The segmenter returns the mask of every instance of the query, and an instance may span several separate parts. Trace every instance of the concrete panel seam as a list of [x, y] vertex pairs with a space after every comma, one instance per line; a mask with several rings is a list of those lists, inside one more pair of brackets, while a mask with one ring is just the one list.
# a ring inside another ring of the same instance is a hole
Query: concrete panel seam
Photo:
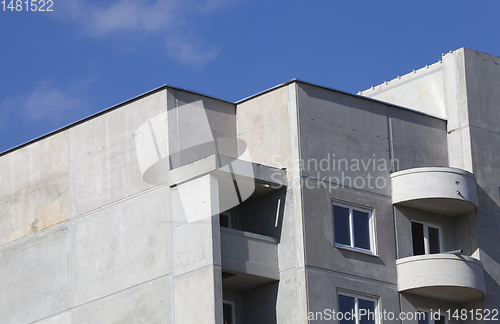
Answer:
[[393, 283], [381, 280], [364, 277], [348, 273], [341, 272], [314, 266], [306, 266], [305, 269], [307, 271], [312, 271], [324, 273], [329, 273], [327, 274], [333, 275], [337, 277], [342, 278], [348, 277], [352, 280], [354, 280], [366, 283], [371, 283], [381, 285], [390, 288], [394, 288], [396, 292], [397, 290], [397, 283]]
[[30, 324], [34, 324], [39, 323], [46, 320], [60, 315], [69, 311], [70, 311], [72, 315], [72, 308], [67, 308], [69, 309], [63, 310], [61, 311], [50, 315], [36, 320], [31, 322], [28, 323]]
[[126, 197], [116, 201], [100, 207], [91, 211], [87, 212], [84, 213], [71, 219], [71, 220], [75, 220], [80, 219], [100, 211], [108, 208], [126, 201], [137, 197], [148, 193], [155, 190], [160, 189], [164, 187], [169, 185], [169, 183], [163, 183], [165, 184], [158, 185], [154, 187], [150, 188], [147, 189], [132, 195]]
[[[172, 275], [171, 286], [171, 307], [172, 311], [171, 316], [172, 323], [175, 323], [175, 280], [173, 280], [174, 264], [174, 232], [173, 227], [175, 226], [169, 226], [170, 228], [170, 244], [171, 266]], [[168, 212], [169, 212], [168, 218], [169, 218], [171, 222], [173, 218], [172, 203], [172, 195], [173, 195], [172, 191], [170, 191], [169, 198], [170, 199], [169, 204], [169, 208]], [[167, 90], [167, 97], [169, 93]], [[168, 103], [168, 98], [167, 101]]]
[[314, 177], [311, 177], [303, 175], [299, 177], [304, 180], [311, 180], [309, 179], [315, 180], [319, 182], [338, 185], [335, 189], [342, 189], [355, 191], [373, 195], [385, 198], [391, 199], [391, 196], [365, 190], [341, 185], [334, 182], [332, 182], [320, 180]]
[[71, 308], [72, 310], [77, 309], [84, 306], [113, 295], [130, 290], [139, 286], [151, 283], [151, 282], [165, 278], [171, 277], [173, 276], [172, 272], [167, 273], [169, 274], [165, 274], [134, 285], [130, 286], [126, 288], [122, 289], [116, 291], [88, 301], [78, 305]]
[[473, 128], [485, 131], [489, 133], [494, 133], [492, 134], [500, 135], [500, 132], [499, 132], [492, 130], [491, 130], [484, 128], [472, 125], [469, 125], [466, 127]]
[[[208, 268], [221, 267], [220, 265], [213, 264], [210, 264], [191, 270], [188, 271], [178, 275], [173, 275], [173, 278], [181, 278], [185, 276], [187, 276], [195, 272]], [[173, 273], [172, 271], [171, 273]]]
[[[73, 307], [73, 264], [72, 260], [73, 252], [72, 245], [73, 247], [73, 228], [71, 220], [71, 167], [70, 132], [68, 128], [67, 132], [68, 158], [68, 214], [69, 212], [68, 218], [69, 220], [68, 225], [68, 229], [70, 234], [69, 245], [69, 281], [70, 307]], [[73, 323], [73, 317], [71, 311], [71, 323]]]
[[2, 246], [0, 246], [0, 251], [9, 246], [13, 244], [16, 244], [21, 242], [27, 239], [30, 239], [38, 235], [45, 234], [47, 231], [55, 229], [60, 226], [68, 226], [68, 225], [71, 221], [72, 220], [69, 220], [62, 222], [55, 225], [51, 227], [45, 228], [37, 232], [17, 239], [7, 243]]
[[[476, 214], [479, 214], [479, 211], [483, 210], [491, 212], [498, 215], [500, 218], [500, 212], [498, 210], [494, 210], [490, 209], [480, 206], [479, 209], [478, 213]], [[483, 216], [485, 215], [480, 215]]]

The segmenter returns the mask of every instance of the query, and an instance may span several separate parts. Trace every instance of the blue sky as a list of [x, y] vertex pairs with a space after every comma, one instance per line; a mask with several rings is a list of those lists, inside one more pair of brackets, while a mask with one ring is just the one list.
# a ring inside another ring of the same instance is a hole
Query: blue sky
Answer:
[[329, 0], [290, 1], [208, 0], [100, 0], [53, 0], [53, 12], [4, 11], [0, 2], [0, 152], [6, 150], [164, 84], [173, 85], [228, 100], [235, 101], [286, 81], [295, 78], [354, 93], [432, 63], [439, 61], [441, 54], [464, 46], [500, 56], [500, 0], [383, 1]]

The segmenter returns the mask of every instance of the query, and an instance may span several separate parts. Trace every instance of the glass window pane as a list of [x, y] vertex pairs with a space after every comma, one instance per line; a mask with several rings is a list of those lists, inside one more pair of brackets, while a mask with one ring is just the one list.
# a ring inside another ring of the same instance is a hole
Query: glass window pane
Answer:
[[359, 324], [374, 324], [375, 322], [375, 302], [361, 299], [358, 300], [359, 315], [360, 317]]
[[439, 239], [439, 229], [430, 227], [428, 227], [429, 241], [429, 250], [431, 254], [435, 253], [439, 253], [441, 252], [440, 248]]
[[413, 251], [413, 255], [423, 255], [425, 254], [424, 241], [424, 229], [423, 224], [412, 222], [412, 231]]
[[346, 245], [350, 245], [350, 237], [349, 214], [349, 209], [343, 207], [335, 206], [333, 207], [334, 219], [334, 224], [335, 242]]
[[418, 313], [417, 314], [418, 324], [429, 324], [429, 317], [427, 313], [425, 312], [420, 312]]
[[226, 324], [234, 324], [233, 321], [232, 312], [233, 312], [232, 308], [232, 304], [224, 303], [223, 304], [223, 323]]
[[[338, 318], [343, 320], [339, 320], [339, 324], [353, 324], [356, 322], [355, 321], [352, 317], [352, 315], [355, 311], [355, 298], [353, 297], [338, 295], [339, 308], [338, 312], [343, 314], [338, 316], [343, 316]], [[345, 320], [346, 314], [349, 319], [350, 320]]]
[[371, 249], [370, 239], [369, 218], [369, 213], [353, 210], [353, 215], [354, 237], [355, 247], [357, 247], [369, 250]]

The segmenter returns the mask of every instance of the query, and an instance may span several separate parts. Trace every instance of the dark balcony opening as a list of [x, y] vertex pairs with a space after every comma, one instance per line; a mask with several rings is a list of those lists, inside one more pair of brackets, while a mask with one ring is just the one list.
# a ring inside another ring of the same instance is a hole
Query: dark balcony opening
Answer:
[[[242, 324], [265, 323], [277, 323], [276, 314], [276, 310], [278, 287], [278, 281], [263, 284], [249, 289], [236, 289], [227, 287], [223, 279], [223, 301], [224, 320], [230, 317], [230, 307], [231, 307], [233, 323]], [[229, 320], [227, 323], [231, 323]]]
[[273, 189], [268, 186], [266, 187], [261, 184], [256, 184], [256, 189], [254, 193], [249, 199], [234, 207], [224, 212], [220, 213], [220, 226], [223, 227], [267, 236], [275, 238], [279, 238], [281, 234], [281, 230], [286, 198], [286, 188]]

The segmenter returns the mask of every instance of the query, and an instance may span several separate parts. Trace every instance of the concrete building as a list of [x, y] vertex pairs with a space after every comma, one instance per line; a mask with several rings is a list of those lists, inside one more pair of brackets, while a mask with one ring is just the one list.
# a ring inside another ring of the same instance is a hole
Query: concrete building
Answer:
[[[83, 323], [356, 323], [480, 323], [478, 312], [498, 322], [500, 303], [500, 83], [500, 58], [464, 48], [445, 54], [439, 62], [354, 95], [295, 80], [234, 103], [168, 86], [164, 86], [1, 154], [0, 163], [0, 323], [78, 324]], [[354, 308], [397, 316], [373, 320], [367, 316], [348, 321], [331, 320], [332, 310], [346, 312]], [[426, 318], [398, 320], [400, 312], [427, 314]]]

